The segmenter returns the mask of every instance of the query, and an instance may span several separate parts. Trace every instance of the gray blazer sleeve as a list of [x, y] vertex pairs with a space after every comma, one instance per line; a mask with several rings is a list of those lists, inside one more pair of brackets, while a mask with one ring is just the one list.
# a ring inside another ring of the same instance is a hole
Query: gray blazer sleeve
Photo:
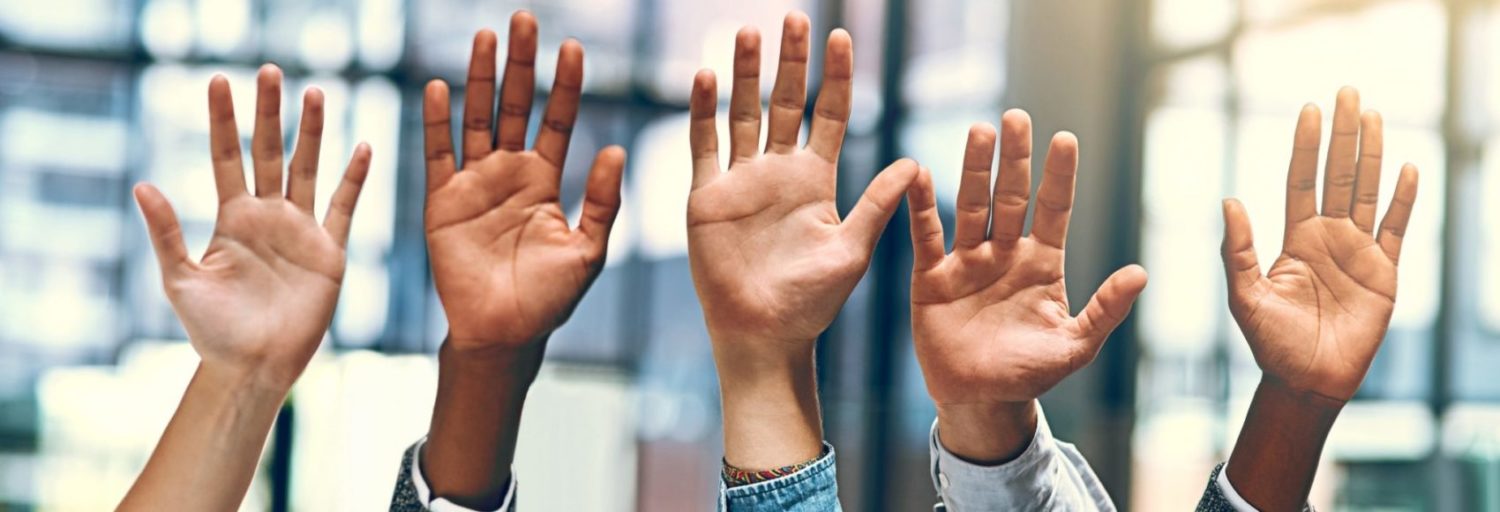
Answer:
[[1225, 469], [1225, 463], [1219, 463], [1212, 471], [1209, 476], [1205, 490], [1196, 509], [1197, 512], [1238, 512], [1223, 494], [1217, 482], [1218, 474]]
[[427, 508], [422, 503], [412, 479], [412, 474], [413, 455], [420, 442], [412, 445], [404, 452], [393, 496], [389, 508], [390, 512], [427, 512]]
[[[1226, 463], [1220, 463], [1213, 470], [1209, 476], [1208, 482], [1205, 490], [1196, 509], [1199, 512], [1240, 512], [1225, 495], [1219, 483], [1219, 476], [1225, 469]], [[1305, 503], [1301, 510], [1305, 512], [1315, 512], [1315, 508]]]
[[[415, 467], [418, 455], [418, 451], [425, 441], [425, 437], [407, 448], [403, 456], [397, 481], [389, 509], [392, 512], [431, 512], [430, 508], [423, 502], [424, 495], [429, 492], [425, 480], [419, 485], [418, 480], [422, 478], [419, 469]], [[507, 493], [501, 507], [506, 512], [516, 512], [516, 486], [513, 475]], [[439, 499], [433, 503], [440, 510], [448, 511], [459, 510], [466, 511], [470, 510]]]

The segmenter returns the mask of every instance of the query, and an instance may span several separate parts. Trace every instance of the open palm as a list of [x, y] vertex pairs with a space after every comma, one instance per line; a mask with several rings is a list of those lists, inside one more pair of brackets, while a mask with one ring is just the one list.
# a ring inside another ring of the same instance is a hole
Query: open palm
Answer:
[[618, 210], [624, 151], [616, 146], [600, 151], [589, 176], [582, 218], [576, 230], [570, 226], [559, 202], [560, 181], [572, 127], [577, 116], [583, 73], [583, 48], [574, 40], [565, 41], [560, 51], [556, 77], [543, 122], [531, 151], [523, 147], [534, 87], [534, 65], [537, 43], [537, 24], [528, 12], [519, 12], [512, 18], [509, 51], [501, 93], [498, 119], [493, 126], [497, 35], [485, 29], [476, 36], [466, 91], [463, 137], [463, 171], [455, 172], [448, 91], [443, 81], [433, 81], [426, 90], [425, 103], [428, 184], [425, 224], [435, 283], [450, 324], [450, 341], [461, 347], [520, 347], [543, 339], [566, 320], [603, 266], [609, 232]]
[[162, 271], [165, 289], [194, 346], [207, 364], [224, 364], [258, 371], [276, 385], [288, 388], [309, 361], [331, 320], [345, 269], [345, 246], [353, 209], [369, 165], [370, 148], [360, 144], [320, 226], [312, 212], [323, 117], [323, 97], [317, 89], [307, 91], [298, 145], [291, 161], [288, 182], [283, 195], [280, 114], [281, 74], [269, 65], [261, 70], [252, 155], [255, 169], [256, 195], [247, 194], [229, 85], [221, 75], [210, 83], [211, 142], [220, 205], [213, 236], [202, 260], [195, 262], [188, 257], [176, 215], [160, 191], [142, 183], [134, 191], [146, 220]]
[[807, 146], [798, 148], [797, 139], [805, 105], [809, 42], [807, 17], [796, 14], [787, 17], [783, 38], [781, 64], [773, 93], [765, 153], [758, 151], [761, 114], [759, 87], [759, 36], [752, 28], [741, 32], [736, 43], [735, 79], [730, 110], [731, 160], [728, 173], [720, 172], [715, 124], [717, 96], [715, 78], [710, 70], [698, 73], [691, 102], [694, 173], [687, 214], [690, 262], [711, 334], [718, 338], [766, 337], [772, 333], [780, 341], [803, 342], [815, 339], [831, 322], [867, 268], [873, 247], [917, 169], [913, 161], [898, 161], [876, 178], [846, 220], [841, 220], [835, 203], [837, 163], [849, 114], [853, 56], [850, 35], [838, 29], [829, 37], [824, 80]]
[[1299, 118], [1288, 178], [1286, 224], [1282, 253], [1264, 276], [1256, 259], [1248, 216], [1239, 201], [1227, 200], [1224, 206], [1226, 230], [1224, 249], [1230, 308], [1263, 371], [1295, 388], [1339, 400], [1349, 400], [1358, 388], [1384, 336], [1394, 308], [1399, 251], [1416, 193], [1417, 172], [1409, 163], [1402, 168], [1392, 201], [1376, 237], [1374, 233], [1383, 143], [1381, 119], [1375, 112], [1360, 114], [1358, 93], [1346, 87], [1338, 96], [1326, 166], [1321, 215], [1318, 210], [1315, 185], [1320, 138], [1320, 114], [1315, 106], [1305, 106]]
[[943, 228], [937, 210], [930, 173], [924, 169], [907, 196], [911, 207], [914, 265], [912, 279], [912, 324], [917, 353], [932, 397], [940, 405], [1021, 402], [1036, 398], [1094, 358], [1108, 334], [1118, 325], [1147, 281], [1143, 269], [1130, 265], [1111, 277], [1077, 318], [1071, 315], [1063, 273], [1065, 237], [1072, 204], [1077, 162], [1077, 140], [1069, 133], [1058, 133], [1049, 148], [1031, 235], [1022, 236], [1030, 195], [1031, 123], [1025, 112], [1014, 110], [1005, 114], [999, 175], [992, 195], [988, 187], [997, 133], [988, 125], [976, 125], [970, 132], [958, 198], [953, 254], [945, 256]]

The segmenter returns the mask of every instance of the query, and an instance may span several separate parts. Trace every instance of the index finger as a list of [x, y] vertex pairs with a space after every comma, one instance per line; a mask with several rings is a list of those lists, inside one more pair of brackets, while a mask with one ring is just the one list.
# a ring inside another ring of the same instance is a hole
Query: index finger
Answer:
[[215, 75], [211, 80], [209, 88], [210, 144], [217, 192], [220, 204], [239, 196], [247, 193], [239, 138], [228, 80], [222, 75]]

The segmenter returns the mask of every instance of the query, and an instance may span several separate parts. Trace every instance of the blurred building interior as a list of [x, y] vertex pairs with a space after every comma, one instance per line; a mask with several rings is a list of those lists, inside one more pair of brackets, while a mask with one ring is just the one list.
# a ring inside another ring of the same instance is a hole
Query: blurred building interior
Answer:
[[[703, 66], [730, 75], [735, 30], [750, 23], [765, 33], [763, 93], [769, 94], [783, 14], [807, 10], [815, 26], [814, 78], [823, 34], [848, 27], [856, 46], [854, 113], [840, 168], [840, 201], [846, 211], [874, 173], [899, 156], [913, 156], [932, 169], [949, 226], [967, 126], [1019, 107], [1032, 113], [1038, 142], [1063, 129], [1078, 133], [1083, 155], [1067, 261], [1075, 310], [1115, 267], [1139, 261], [1152, 273], [1144, 298], [1092, 365], [1042, 400], [1057, 436], [1076, 443], [1125, 510], [1181, 510], [1195, 505], [1210, 470], [1231, 448], [1259, 372], [1225, 305], [1219, 249], [1221, 197], [1240, 196], [1250, 212], [1263, 263], [1279, 253], [1284, 179], [1298, 107], [1312, 100], [1329, 112], [1338, 86], [1354, 85], [1386, 121], [1385, 198], [1402, 160], [1418, 164], [1422, 189], [1401, 263], [1400, 296], [1388, 338], [1357, 399], [1346, 408], [1330, 440], [1312, 502], [1323, 510], [1500, 510], [1500, 200], [1500, 0], [428, 0], [7, 0], [0, 4], [0, 510], [95, 510], [113, 507], [148, 457], [196, 362], [165, 296], [129, 187], [149, 179], [174, 200], [191, 249], [201, 252], [211, 233], [215, 208], [208, 154], [206, 83], [213, 72], [229, 76], [240, 113], [251, 110], [254, 69], [268, 60], [287, 70], [286, 124], [291, 134], [302, 86], [317, 85], [328, 93], [319, 212], [355, 142], [370, 141], [376, 156], [355, 221], [344, 288], [328, 340], [285, 406], [244, 510], [375, 510], [386, 506], [404, 448], [425, 434], [436, 383], [435, 351], [446, 329], [427, 267], [421, 222], [423, 200], [420, 105], [423, 83], [438, 76], [461, 88], [473, 31], [490, 26], [503, 36], [510, 11], [531, 8], [541, 22], [538, 93], [545, 95], [561, 40], [576, 36], [587, 48], [585, 95], [561, 191], [566, 207], [576, 217], [590, 155], [608, 143], [628, 149], [625, 202], [606, 269], [569, 322], [551, 338], [546, 368], [528, 403], [518, 463], [521, 508], [529, 510], [703, 510], [713, 506], [721, 452], [716, 377], [687, 262], [683, 217], [690, 176], [687, 99], [693, 72]], [[891, 224], [866, 277], [819, 346], [819, 374], [827, 436], [838, 449], [844, 508], [874, 512], [930, 509], [934, 498], [926, 442], [933, 414], [911, 346], [907, 310], [910, 251], [903, 212]]]

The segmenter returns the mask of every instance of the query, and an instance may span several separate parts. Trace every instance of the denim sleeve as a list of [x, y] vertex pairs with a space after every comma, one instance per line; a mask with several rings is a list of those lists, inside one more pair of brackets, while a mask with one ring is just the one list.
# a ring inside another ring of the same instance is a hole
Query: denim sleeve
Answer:
[[997, 466], [981, 466], [963, 460], [944, 449], [939, 439], [938, 425], [935, 420], [930, 437], [931, 471], [939, 502], [933, 509], [938, 512], [957, 512], [1003, 510], [1050, 511], [1115, 511], [1115, 506], [1087, 462], [1074, 446], [1054, 439], [1044, 415], [1039, 408], [1037, 430], [1030, 444], [1016, 459]]
[[[389, 508], [390, 512], [478, 512], [471, 509], [454, 504], [443, 498], [434, 498], [422, 472], [420, 462], [421, 448], [425, 442], [425, 437], [408, 448], [404, 454], [393, 497]], [[503, 501], [495, 512], [515, 512], [516, 481], [513, 471]]]
[[782, 477], [753, 484], [728, 488], [721, 479], [718, 506], [720, 512], [818, 512], [841, 511], [837, 490], [835, 454], [832, 447], [824, 443], [828, 453], [812, 464], [794, 473]]

